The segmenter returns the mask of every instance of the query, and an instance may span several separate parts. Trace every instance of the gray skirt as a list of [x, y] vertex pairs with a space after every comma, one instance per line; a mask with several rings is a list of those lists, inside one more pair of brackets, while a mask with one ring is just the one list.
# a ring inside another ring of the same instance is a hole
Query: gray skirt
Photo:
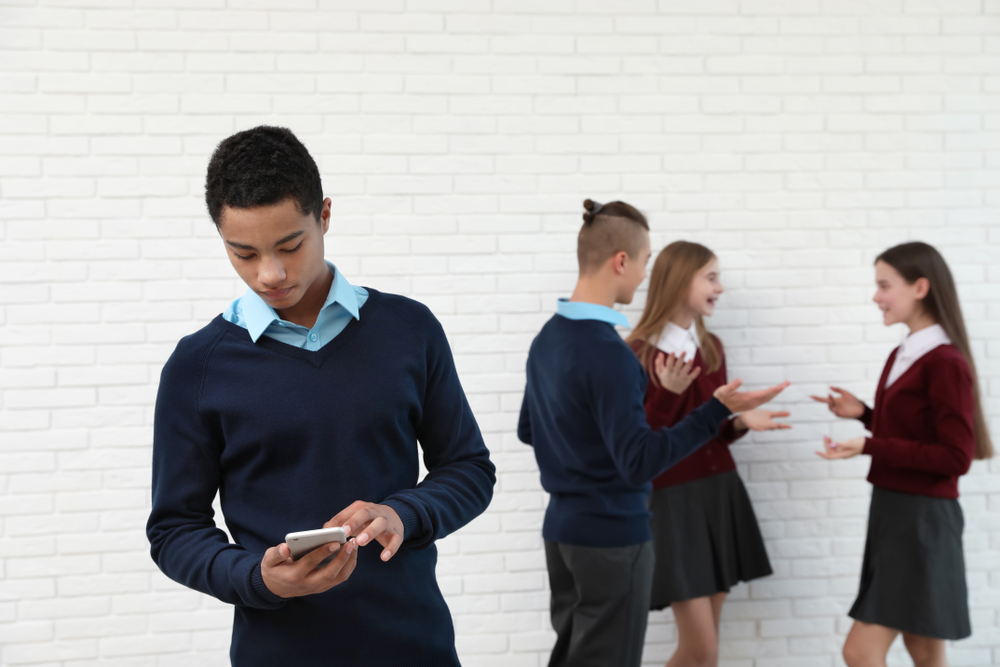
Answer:
[[940, 639], [961, 639], [971, 635], [962, 536], [965, 521], [958, 500], [907, 494], [874, 486], [871, 502], [868, 528], [858, 596], [849, 613], [852, 618], [913, 634]]
[[725, 473], [657, 490], [652, 493], [649, 505], [653, 515], [651, 526], [656, 557], [650, 609], [663, 609], [672, 603], [727, 592], [736, 584], [772, 574], [772, 569], [749, 497], [737, 471]]

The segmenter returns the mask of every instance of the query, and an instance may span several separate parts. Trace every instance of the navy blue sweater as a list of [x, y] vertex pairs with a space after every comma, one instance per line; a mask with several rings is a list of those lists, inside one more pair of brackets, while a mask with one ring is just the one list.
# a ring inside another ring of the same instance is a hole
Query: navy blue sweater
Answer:
[[593, 320], [572, 320], [555, 314], [544, 326], [531, 345], [527, 363], [527, 382], [517, 433], [522, 442], [533, 445], [544, 489], [551, 494], [543, 525], [543, 538], [554, 542], [591, 547], [621, 547], [651, 540], [650, 517], [646, 504], [652, 479], [714, 437], [730, 411], [714, 397], [672, 427], [653, 431], [648, 425], [643, 403], [649, 377], [636, 356], [609, 323]]
[[[263, 336], [255, 345], [245, 329], [219, 317], [198, 332], [181, 340], [162, 372], [155, 413], [153, 460], [153, 505], [147, 528], [153, 559], [167, 576], [185, 585], [236, 606], [230, 660], [239, 667], [282, 665], [458, 665], [452, 620], [435, 578], [436, 540], [456, 530], [485, 510], [492, 496], [495, 469], [460, 384], [443, 329], [426, 307], [407, 298], [371, 291], [360, 317], [318, 352], [305, 351]], [[265, 550], [284, 541], [285, 533], [316, 528], [357, 499], [393, 506], [406, 528], [403, 548], [387, 563], [381, 561], [379, 544], [359, 548], [358, 565], [348, 581], [324, 593], [283, 600], [264, 587], [259, 566]], [[217, 489], [233, 543], [214, 525], [212, 505]], [[418, 485], [418, 440], [428, 474]]]

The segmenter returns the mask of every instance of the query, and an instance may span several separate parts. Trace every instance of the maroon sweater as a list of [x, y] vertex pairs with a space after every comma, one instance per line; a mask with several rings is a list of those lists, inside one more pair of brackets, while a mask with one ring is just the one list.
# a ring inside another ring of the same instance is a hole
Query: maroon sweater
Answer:
[[922, 356], [886, 390], [885, 384], [899, 349], [891, 353], [882, 374], [875, 397], [874, 409], [866, 408], [861, 420], [872, 434], [865, 442], [863, 453], [872, 455], [868, 481], [876, 486], [904, 493], [944, 498], [958, 498], [958, 478], [969, 470], [975, 452], [973, 379], [966, 360], [954, 345], [941, 345]]
[[[721, 343], [713, 334], [713, 338], [722, 356], [722, 365], [713, 373], [709, 373], [707, 365], [699, 350], [696, 355], [694, 364], [702, 369], [701, 373], [683, 393], [676, 394], [655, 383], [651, 372], [645, 399], [645, 408], [648, 424], [654, 429], [673, 426], [693, 410], [713, 397], [714, 390], [727, 383], [724, 351]], [[734, 426], [734, 419], [730, 418], [723, 423], [717, 436], [653, 480], [654, 490], [736, 470], [736, 464], [727, 446], [743, 435], [746, 431], [738, 432]], [[629, 345], [638, 354], [644, 343], [635, 341]], [[662, 351], [656, 350], [656, 356], [666, 356]]]

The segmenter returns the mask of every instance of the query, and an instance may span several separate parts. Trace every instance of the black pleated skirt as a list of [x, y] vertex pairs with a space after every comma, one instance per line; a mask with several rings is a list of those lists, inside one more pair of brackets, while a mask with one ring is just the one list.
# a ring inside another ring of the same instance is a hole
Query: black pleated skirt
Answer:
[[971, 635], [962, 535], [964, 524], [963, 513], [957, 500], [914, 495], [873, 487], [868, 528], [858, 596], [849, 613], [852, 618], [913, 634], [940, 639], [961, 639]]
[[753, 580], [773, 573], [754, 512], [745, 488], [737, 472], [731, 471], [725, 473], [657, 490], [652, 493], [649, 505], [653, 514], [652, 529], [656, 561], [650, 609], [662, 609], [675, 602], [727, 592], [738, 582]]

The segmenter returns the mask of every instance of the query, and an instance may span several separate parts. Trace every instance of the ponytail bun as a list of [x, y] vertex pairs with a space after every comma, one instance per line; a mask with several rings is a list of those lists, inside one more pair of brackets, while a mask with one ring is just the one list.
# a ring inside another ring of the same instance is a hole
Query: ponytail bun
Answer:
[[603, 207], [603, 205], [588, 198], [584, 200], [583, 205], [586, 211], [582, 216], [585, 224], [590, 224]]

